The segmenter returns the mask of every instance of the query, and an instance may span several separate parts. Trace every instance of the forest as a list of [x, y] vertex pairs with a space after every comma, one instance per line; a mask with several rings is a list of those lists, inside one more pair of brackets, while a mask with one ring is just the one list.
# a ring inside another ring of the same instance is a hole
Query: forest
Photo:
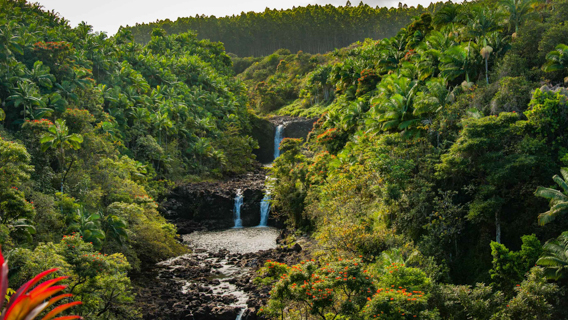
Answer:
[[1, 1], [0, 6], [0, 92], [2, 124], [0, 128], [0, 244], [10, 263], [9, 285], [15, 289], [43, 270], [58, 268], [57, 276], [67, 275], [69, 291], [84, 303], [73, 308], [75, 313], [87, 319], [133, 319], [141, 316], [134, 304], [133, 278], [145, 267], [188, 251], [180, 243], [174, 226], [158, 212], [158, 200], [177, 182], [211, 179], [246, 172], [253, 164], [254, 158], [251, 153], [256, 144], [247, 134], [253, 114], [247, 110], [245, 87], [232, 77], [231, 60], [221, 44], [199, 39], [189, 33], [166, 36], [162, 29], [153, 32], [152, 40], [144, 46], [133, 42], [132, 34], [125, 29], [110, 38], [84, 23], [75, 28], [57, 14], [25, 1]]
[[176, 34], [192, 31], [196, 31], [199, 38], [222, 42], [229, 53], [242, 57], [259, 56], [266, 56], [279, 49], [287, 49], [293, 52], [302, 51], [310, 53], [323, 53], [347, 46], [354, 42], [369, 38], [378, 39], [393, 36], [416, 16], [426, 12], [432, 12], [443, 3], [434, 3], [428, 6], [409, 7], [400, 3], [398, 8], [372, 7], [362, 2], [355, 6], [348, 0], [345, 6], [321, 5], [311, 5], [282, 10], [266, 8], [265, 12], [243, 12], [239, 15], [220, 17], [200, 15], [193, 17], [179, 18], [175, 21], [161, 20], [151, 23], [141, 23], [124, 29], [130, 30], [136, 42], [146, 44], [151, 38], [151, 33], [154, 28], [162, 28], [169, 34]]
[[321, 115], [306, 141], [285, 138], [271, 173], [275, 209], [299, 235], [307, 232], [318, 244], [314, 259], [290, 266], [274, 261], [266, 263], [258, 282], [272, 284], [271, 297], [262, 312], [273, 319], [566, 319], [566, 269], [568, 253], [568, 229], [565, 205], [568, 180], [566, 126], [568, 64], [567, 1], [546, 2], [513, 0], [509, 1], [478, 1], [461, 4], [448, 3], [432, 14], [423, 13], [394, 36], [386, 39], [369, 39], [323, 55], [292, 54], [282, 50], [262, 59], [234, 59], [243, 67], [249, 66], [237, 76], [249, 83], [249, 95], [257, 112], [312, 116]]
[[[0, 257], [0, 319], [52, 319], [59, 312], [66, 319], [144, 319], [136, 298], [144, 270], [160, 261], [187, 253], [175, 225], [158, 210], [170, 191], [177, 186], [203, 181], [219, 181], [257, 170], [254, 152], [259, 143], [251, 135], [256, 123], [272, 116], [318, 117], [307, 139], [284, 139], [266, 181], [271, 193], [271, 213], [284, 223], [290, 248], [306, 237], [312, 244], [309, 259], [294, 265], [268, 259], [257, 272], [254, 285], [271, 294], [250, 319], [462, 319], [495, 320], [568, 319], [568, 64], [568, 0], [487, 0], [390, 9], [355, 6], [310, 6], [222, 18], [196, 17], [123, 28], [111, 38], [83, 23], [73, 29], [63, 17], [24, 0], [0, 1], [0, 243], [5, 257]], [[329, 22], [340, 30], [324, 27]]]

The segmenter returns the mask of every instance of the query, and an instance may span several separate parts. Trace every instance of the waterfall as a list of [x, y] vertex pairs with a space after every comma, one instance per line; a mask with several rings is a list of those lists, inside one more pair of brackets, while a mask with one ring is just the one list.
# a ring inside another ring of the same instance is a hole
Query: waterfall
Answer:
[[237, 314], [236, 320], [241, 320], [243, 315], [247, 309], [246, 307], [242, 309], [241, 310], [238, 315]]
[[284, 137], [283, 138], [284, 125], [278, 125], [276, 129], [276, 131], [274, 141], [274, 159], [278, 158], [280, 154], [280, 150], [279, 148], [280, 144]]
[[238, 189], [237, 192], [235, 199], [234, 212], [234, 221], [235, 223], [234, 228], [242, 228], [241, 209], [241, 207], [243, 203], [244, 198], [241, 189]]
[[268, 191], [262, 200], [261, 205], [260, 218], [261, 218], [260, 222], [259, 227], [265, 227], [267, 226], [270, 209], [270, 201], [269, 203], [270, 198], [270, 194]]

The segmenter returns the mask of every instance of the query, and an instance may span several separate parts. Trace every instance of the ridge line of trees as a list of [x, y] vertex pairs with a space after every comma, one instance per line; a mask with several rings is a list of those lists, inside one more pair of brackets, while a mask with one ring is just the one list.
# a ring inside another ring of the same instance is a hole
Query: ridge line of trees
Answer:
[[199, 39], [207, 39], [224, 43], [227, 51], [241, 57], [250, 56], [263, 56], [268, 55], [281, 48], [285, 48], [295, 52], [300, 50], [311, 53], [322, 53], [348, 46], [353, 43], [368, 38], [379, 39], [393, 36], [416, 17], [426, 12], [432, 13], [442, 6], [442, 2], [433, 3], [426, 7], [419, 5], [415, 7], [400, 3], [397, 8], [374, 7], [361, 3], [353, 7], [349, 1], [345, 6], [321, 5], [311, 5], [289, 9], [266, 9], [262, 12], [243, 12], [239, 15], [221, 17], [198, 15], [192, 17], [178, 18], [175, 22], [168, 19], [149, 23], [138, 24], [124, 28], [131, 31], [136, 42], [147, 43], [151, 38], [151, 33], [154, 28], [162, 28], [169, 34], [177, 34], [193, 30], [197, 32]]

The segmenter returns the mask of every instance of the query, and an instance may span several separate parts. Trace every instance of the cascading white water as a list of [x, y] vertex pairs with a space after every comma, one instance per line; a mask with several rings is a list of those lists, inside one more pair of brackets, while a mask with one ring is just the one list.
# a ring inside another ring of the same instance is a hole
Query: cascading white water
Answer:
[[270, 194], [268, 191], [262, 200], [261, 205], [260, 219], [261, 218], [260, 222], [259, 227], [265, 227], [267, 226], [270, 209], [270, 204], [269, 200], [272, 198], [270, 198]]
[[241, 209], [244, 199], [241, 189], [238, 189], [237, 192], [235, 199], [234, 210], [234, 228], [242, 228]]
[[280, 150], [279, 148], [280, 144], [284, 137], [283, 138], [284, 129], [284, 125], [278, 125], [276, 129], [274, 141], [274, 159], [278, 158], [280, 154]]
[[236, 320], [241, 320], [244, 313], [245, 313], [246, 309], [246, 307], [242, 309], [239, 313], [236, 318]]

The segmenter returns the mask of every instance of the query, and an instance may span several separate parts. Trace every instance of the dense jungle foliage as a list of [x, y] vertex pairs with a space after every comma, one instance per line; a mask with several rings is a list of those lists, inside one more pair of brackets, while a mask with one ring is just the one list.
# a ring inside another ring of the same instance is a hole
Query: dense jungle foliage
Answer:
[[[249, 135], [257, 113], [320, 116], [307, 140], [285, 139], [271, 172], [272, 210], [298, 234], [307, 234], [315, 240], [314, 259], [294, 266], [268, 261], [255, 283], [271, 286], [271, 297], [260, 313], [270, 319], [567, 319], [568, 309], [568, 138], [568, 0], [482, 0], [457, 4], [449, 2], [428, 7], [392, 9], [391, 29], [362, 18], [368, 7], [312, 7], [290, 10], [295, 13], [322, 10], [349, 12], [353, 25], [364, 22], [371, 26], [349, 39], [349, 27], [335, 32], [342, 41], [360, 41], [340, 50], [330, 39], [315, 47], [261, 42], [279, 38], [277, 32], [258, 39], [252, 50], [270, 50], [268, 57], [229, 57], [221, 43], [198, 39], [194, 32], [176, 34], [168, 22], [154, 29], [144, 45], [135, 42], [133, 34], [145, 28], [123, 29], [110, 38], [83, 23], [74, 28], [56, 14], [22, 0], [0, 1], [0, 244], [10, 263], [10, 286], [16, 288], [43, 270], [57, 267], [71, 293], [84, 302], [72, 311], [89, 319], [139, 319], [132, 280], [147, 266], [186, 251], [176, 238], [176, 228], [158, 213], [158, 202], [174, 184], [234, 175], [252, 169], [256, 142]], [[227, 29], [243, 32], [259, 29], [284, 31], [285, 19], [267, 13], [260, 26]], [[236, 18], [194, 18], [214, 24], [241, 21]], [[312, 26], [314, 21], [298, 14], [293, 25]], [[242, 46], [252, 44], [252, 39], [233, 37]]]
[[197, 31], [199, 38], [222, 42], [230, 53], [243, 57], [257, 56], [265, 56], [283, 48], [296, 52], [300, 50], [314, 54], [323, 53], [347, 46], [354, 42], [369, 38], [378, 39], [393, 36], [416, 16], [426, 12], [432, 12], [443, 3], [434, 3], [426, 7], [421, 6], [411, 7], [401, 3], [397, 8], [372, 7], [362, 2], [354, 6], [348, 0], [345, 6], [321, 5], [310, 5], [283, 10], [265, 8], [265, 12], [243, 12], [239, 15], [220, 17], [200, 15], [193, 17], [179, 18], [175, 21], [161, 20], [151, 23], [142, 23], [125, 29], [131, 30], [136, 42], [147, 43], [151, 38], [151, 33], [154, 28], [162, 28], [170, 34], [187, 32], [193, 30]]
[[232, 63], [222, 44], [198, 39], [190, 33], [167, 36], [159, 28], [145, 46], [135, 43], [130, 32], [125, 30], [110, 38], [83, 23], [74, 28], [56, 14], [24, 1], [0, 1], [0, 8], [0, 180], [0, 243], [10, 263], [10, 286], [16, 288], [41, 271], [55, 267], [59, 268], [57, 275], [70, 275], [65, 281], [74, 295], [84, 303], [73, 311], [89, 319], [128, 319], [141, 317], [134, 305], [133, 287], [130, 278], [144, 267], [186, 251], [176, 238], [176, 228], [160, 215], [157, 202], [174, 183], [199, 179], [209, 179], [246, 172], [254, 162], [252, 151], [258, 143], [247, 135], [253, 115], [247, 109], [247, 98], [244, 85], [233, 78]]
[[[285, 138], [272, 170], [273, 207], [295, 230], [313, 235], [319, 249], [314, 260], [293, 266], [267, 262], [258, 283], [272, 283], [271, 299], [262, 311], [268, 318], [283, 319], [566, 319], [568, 247], [567, 191], [568, 141], [565, 135], [568, 123], [568, 46], [568, 2], [564, 0], [547, 1], [515, 0], [484, 0], [459, 4], [447, 3], [433, 13], [422, 14], [391, 38], [365, 41], [326, 55], [304, 75], [300, 74], [297, 100], [290, 99], [278, 112], [298, 113], [323, 112], [306, 141]], [[268, 67], [267, 58], [254, 62], [239, 77], [259, 74], [258, 81], [280, 96], [276, 80], [290, 75]], [[284, 63], [291, 60], [280, 52], [275, 53]], [[261, 69], [268, 71], [268, 81], [261, 79]], [[258, 88], [250, 88], [252, 96], [262, 94]]]
[[[312, 55], [301, 51], [295, 54], [286, 49], [281, 49], [263, 58], [248, 57], [244, 58], [233, 57], [233, 67], [238, 79], [242, 80], [248, 88], [249, 100], [252, 108], [261, 114], [287, 114], [295, 116], [319, 116], [323, 111], [316, 107], [305, 108], [306, 104], [298, 98], [306, 96], [305, 87], [312, 86], [314, 81], [322, 77], [322, 72], [314, 73], [316, 69], [323, 65], [328, 64], [331, 59], [329, 54], [322, 55], [320, 54]], [[323, 93], [320, 101], [330, 103], [335, 94], [332, 86], [326, 86], [320, 89], [327, 90]], [[310, 99], [310, 103], [320, 102], [317, 96]]]

